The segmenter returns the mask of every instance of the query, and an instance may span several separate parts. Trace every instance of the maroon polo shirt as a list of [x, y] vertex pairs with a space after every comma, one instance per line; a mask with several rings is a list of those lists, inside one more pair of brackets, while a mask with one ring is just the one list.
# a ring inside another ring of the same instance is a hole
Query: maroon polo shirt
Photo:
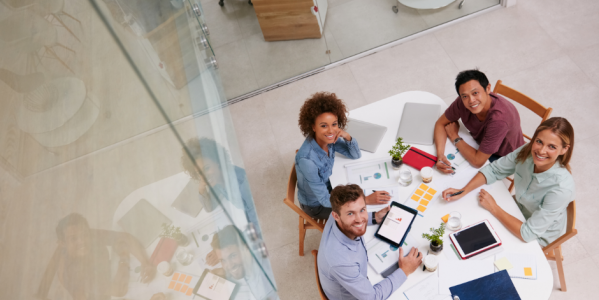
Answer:
[[507, 100], [498, 94], [490, 93], [491, 106], [484, 121], [479, 121], [479, 119], [466, 108], [460, 96], [451, 104], [445, 112], [445, 115], [448, 120], [453, 122], [461, 119], [463, 124], [470, 132], [472, 136], [480, 146], [478, 150], [486, 154], [496, 154], [500, 156], [504, 156], [525, 144], [521, 128], [519, 114], [515, 106]]

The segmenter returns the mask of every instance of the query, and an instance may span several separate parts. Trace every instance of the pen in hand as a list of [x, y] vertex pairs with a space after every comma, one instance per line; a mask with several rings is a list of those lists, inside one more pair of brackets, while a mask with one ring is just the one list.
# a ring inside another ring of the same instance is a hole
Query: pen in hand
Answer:
[[463, 193], [464, 192], [463, 190], [458, 192], [457, 192], [453, 194], [449, 194], [447, 198], [448, 199], [451, 197], [459, 195]]
[[[374, 193], [378, 192], [376, 190], [372, 190], [373, 194]], [[387, 193], [382, 193], [382, 195], [390, 195]], [[383, 192], [385, 192], [384, 190]]]

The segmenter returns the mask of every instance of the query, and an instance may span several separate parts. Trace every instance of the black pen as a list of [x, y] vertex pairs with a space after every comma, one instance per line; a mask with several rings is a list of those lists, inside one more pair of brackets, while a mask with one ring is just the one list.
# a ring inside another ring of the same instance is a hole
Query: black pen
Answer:
[[[376, 190], [372, 190], [374, 194], [376, 192], [378, 192]], [[389, 195], [387, 192], [386, 195]], [[382, 191], [385, 192], [387, 191]], [[384, 193], [383, 195], [385, 195]]]
[[459, 192], [452, 194], [450, 194], [448, 198], [451, 197], [459, 195], [463, 193], [463, 191], [459, 191]]

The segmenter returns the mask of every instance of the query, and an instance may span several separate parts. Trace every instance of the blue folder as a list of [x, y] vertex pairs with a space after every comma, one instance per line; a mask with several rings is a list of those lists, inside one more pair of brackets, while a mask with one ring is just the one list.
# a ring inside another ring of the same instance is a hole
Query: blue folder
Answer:
[[482, 299], [489, 300], [519, 300], [521, 299], [517, 292], [513, 283], [506, 270], [504, 270], [458, 285], [449, 288], [453, 299], [457, 300], [456, 295], [461, 300], [478, 300]]

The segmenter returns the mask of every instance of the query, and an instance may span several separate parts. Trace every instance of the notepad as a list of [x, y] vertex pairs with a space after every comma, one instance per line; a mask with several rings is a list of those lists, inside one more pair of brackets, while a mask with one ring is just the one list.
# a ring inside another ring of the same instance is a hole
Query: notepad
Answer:
[[498, 271], [505, 270], [509, 270], [513, 268], [513, 266], [509, 260], [505, 257], [502, 257], [502, 258], [495, 261], [494, 263]]
[[451, 300], [451, 296], [447, 295], [440, 295], [438, 292], [438, 278], [436, 273], [429, 276], [404, 292], [404, 294], [408, 300]]
[[[536, 256], [532, 254], [512, 253], [500, 253], [495, 256], [496, 262], [503, 259], [508, 260], [513, 267], [511, 269], [507, 269], [508, 273], [511, 278], [517, 278], [537, 280], [537, 273]], [[500, 270], [498, 266], [497, 270]]]

